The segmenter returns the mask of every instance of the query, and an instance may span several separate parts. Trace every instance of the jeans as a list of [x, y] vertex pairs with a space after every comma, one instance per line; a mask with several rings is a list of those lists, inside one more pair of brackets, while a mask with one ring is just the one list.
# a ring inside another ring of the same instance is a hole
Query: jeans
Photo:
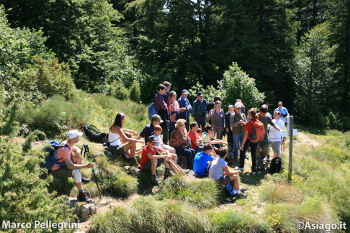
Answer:
[[233, 138], [234, 150], [234, 156], [237, 157], [238, 155], [239, 148], [241, 147], [243, 141], [244, 135], [245, 134], [233, 134]]
[[193, 170], [193, 163], [195, 155], [195, 150], [191, 149], [192, 148], [185, 149], [181, 147], [175, 147], [176, 153], [178, 156], [179, 159], [181, 155], [186, 157], [187, 164], [187, 168], [191, 170]]
[[256, 152], [257, 144], [255, 143], [250, 143], [250, 140], [246, 140], [243, 151], [241, 149], [240, 152], [240, 163], [239, 167], [242, 168], [244, 168], [245, 157], [245, 153], [249, 146], [251, 147], [251, 155], [252, 163], [251, 170], [252, 172], [256, 172]]

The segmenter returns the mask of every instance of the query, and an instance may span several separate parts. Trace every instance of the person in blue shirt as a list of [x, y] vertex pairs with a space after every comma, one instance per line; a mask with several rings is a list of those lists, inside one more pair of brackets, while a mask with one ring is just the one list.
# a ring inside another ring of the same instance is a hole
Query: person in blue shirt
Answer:
[[187, 98], [189, 94], [189, 93], [185, 88], [183, 91], [182, 89], [182, 94], [180, 98], [178, 99], [179, 107], [180, 108], [181, 108], [185, 107], [186, 109], [187, 110], [180, 113], [179, 112], [178, 118], [181, 119], [185, 119], [186, 121], [186, 129], [188, 130], [189, 123], [190, 119], [190, 114], [192, 110], [192, 107], [189, 100]]
[[204, 96], [202, 92], [198, 92], [197, 95], [197, 99], [193, 102], [192, 115], [192, 116], [198, 124], [200, 128], [201, 126], [203, 129], [206, 124], [206, 119], [205, 121], [206, 115], [207, 102], [204, 98]]
[[208, 167], [209, 165], [214, 159], [215, 158], [210, 155], [213, 153], [213, 148], [211, 144], [209, 143], [208, 143], [204, 145], [203, 150], [203, 151], [196, 154], [194, 160], [193, 168], [194, 172], [197, 177], [202, 177], [208, 174]]
[[288, 110], [284, 107], [282, 105], [282, 101], [280, 101], [278, 102], [278, 106], [274, 111], [274, 112], [278, 111], [281, 112], [282, 116], [280, 118], [285, 124], [286, 122], [286, 117], [290, 116], [289, 115], [289, 114]]

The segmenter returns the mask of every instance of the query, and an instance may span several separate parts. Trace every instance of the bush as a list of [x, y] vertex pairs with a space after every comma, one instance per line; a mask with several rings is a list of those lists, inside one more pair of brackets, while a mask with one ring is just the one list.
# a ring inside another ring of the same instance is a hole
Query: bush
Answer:
[[127, 197], [137, 192], [138, 188], [137, 187], [137, 179], [134, 177], [129, 175], [119, 166], [109, 162], [106, 157], [101, 157], [96, 159], [96, 167], [95, 171], [98, 179], [99, 184], [102, 190], [102, 192], [121, 197]]
[[18, 114], [17, 109], [18, 111], [18, 107], [17, 103], [14, 103], [11, 108], [8, 108], [8, 110], [5, 114], [1, 122], [0, 123], [0, 135], [15, 136], [17, 136], [18, 132], [18, 123], [16, 120]]
[[171, 233], [180, 232], [192, 233], [203, 232], [210, 232], [211, 227], [205, 215], [198, 214], [197, 210], [192, 207], [188, 206], [183, 203], [172, 200], [167, 202], [162, 202], [158, 201], [151, 196], [144, 197], [141, 197], [135, 200], [129, 205], [123, 205], [123, 207], [116, 207], [112, 210], [102, 215], [93, 216], [93, 224], [89, 232], [141, 232], [145, 233], [162, 232], [167, 232]]
[[114, 81], [110, 86], [110, 94], [114, 97], [120, 100], [125, 100], [130, 98], [130, 92], [122, 83], [118, 81]]
[[[12, 139], [3, 136], [0, 140], [1, 148], [0, 155], [0, 219], [12, 222], [34, 223], [34, 221], [44, 222], [50, 220], [55, 223], [64, 222], [73, 222], [73, 218], [67, 204], [65, 204], [63, 198], [54, 198], [55, 193], [49, 194], [47, 189], [48, 181], [39, 178], [41, 171], [38, 165], [43, 159], [39, 154], [32, 152], [23, 157], [19, 145], [12, 142]], [[34, 232], [46, 232], [49, 230], [37, 228]], [[53, 232], [58, 232], [58, 229], [52, 229]], [[73, 232], [74, 229], [71, 230], [67, 229], [67, 231]]]
[[168, 179], [161, 184], [160, 189], [158, 196], [159, 199], [173, 199], [181, 201], [186, 202], [196, 207], [201, 208], [209, 208], [213, 207], [217, 205], [220, 192], [220, 188], [215, 180], [207, 178], [205, 179], [196, 179], [188, 177], [184, 175], [179, 174]]
[[141, 95], [140, 85], [138, 81], [136, 80], [134, 80], [130, 88], [130, 99], [135, 102], [139, 103]]

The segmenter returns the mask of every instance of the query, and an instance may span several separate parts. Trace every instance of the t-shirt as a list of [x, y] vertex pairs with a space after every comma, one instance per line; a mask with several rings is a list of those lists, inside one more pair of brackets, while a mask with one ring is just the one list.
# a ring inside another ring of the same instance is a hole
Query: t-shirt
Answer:
[[142, 137], [145, 139], [145, 144], [147, 144], [147, 138], [152, 135], [154, 134], [154, 128], [153, 124], [149, 124], [145, 126], [141, 132], [140, 135]]
[[213, 157], [203, 152], [198, 152], [200, 153], [197, 153], [194, 159], [193, 170], [198, 176], [202, 176], [205, 175], [205, 171], [207, 167], [208, 163], [208, 161], [212, 161], [213, 159]]
[[152, 155], [156, 155], [156, 153], [155, 149], [152, 148], [152, 150], [148, 145], [143, 148], [140, 162], [140, 166], [141, 170], [142, 170], [145, 163], [151, 159], [146, 155], [149, 153]]
[[[272, 126], [269, 130], [269, 140], [272, 142], [282, 141], [282, 136], [280, 132], [276, 129], [273, 127]], [[274, 118], [273, 121], [280, 129], [283, 129], [284, 125], [283, 119], [282, 121], [280, 118], [276, 121]]]
[[192, 132], [191, 130], [188, 134], [188, 136], [191, 140], [191, 148], [195, 150], [196, 148], [197, 150], [198, 145], [197, 147], [194, 143], [199, 141], [197, 140], [201, 138], [200, 137], [198, 133], [196, 132]]
[[203, 132], [201, 137], [203, 142], [204, 143], [208, 143], [210, 140], [209, 134], [205, 132]]
[[279, 107], [275, 109], [274, 112], [278, 111], [282, 113], [282, 116], [279, 118], [284, 122], [286, 122], [286, 118], [283, 117], [283, 115], [287, 115], [288, 114], [288, 110], [284, 107], [280, 108]]
[[217, 180], [219, 179], [223, 176], [222, 173], [224, 173], [224, 172], [223, 168], [228, 166], [224, 159], [220, 158], [219, 158], [213, 161], [211, 166], [209, 170], [209, 176]]
[[[70, 148], [66, 147], [61, 147], [57, 149], [57, 158], [59, 159], [58, 162], [63, 162], [67, 159], [71, 159], [71, 154], [76, 148], [73, 146], [68, 147]], [[52, 170], [58, 170], [61, 166], [55, 163], [51, 169]], [[61, 145], [63, 145], [67, 144], [67, 140], [66, 140], [62, 142]]]
[[274, 124], [271, 117], [270, 117], [266, 114], [264, 117], [260, 117], [259, 115], [259, 120], [264, 124], [265, 132], [264, 141], [267, 141], [268, 139], [268, 133], [267, 126], [269, 123], [272, 127], [273, 125], [274, 127], [275, 123]]
[[247, 139], [251, 139], [251, 135], [253, 134], [253, 123], [251, 122], [255, 122], [255, 120], [251, 120], [247, 122], [245, 126], [244, 130], [249, 132]]
[[158, 135], [158, 137], [155, 133], [154, 136], [158, 142], [156, 142], [156, 147], [163, 149], [163, 146], [161, 142], [162, 140], [161, 139], [161, 135]]

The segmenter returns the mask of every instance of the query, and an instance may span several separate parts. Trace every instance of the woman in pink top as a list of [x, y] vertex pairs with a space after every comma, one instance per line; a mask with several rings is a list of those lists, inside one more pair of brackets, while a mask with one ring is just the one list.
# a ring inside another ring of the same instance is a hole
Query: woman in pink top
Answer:
[[186, 108], [179, 108], [179, 104], [177, 100], [176, 101], [177, 95], [175, 91], [170, 91], [168, 95], [167, 106], [168, 104], [168, 111], [170, 115], [170, 135], [175, 128], [175, 124], [177, 120], [178, 116], [178, 114], [186, 110]]

